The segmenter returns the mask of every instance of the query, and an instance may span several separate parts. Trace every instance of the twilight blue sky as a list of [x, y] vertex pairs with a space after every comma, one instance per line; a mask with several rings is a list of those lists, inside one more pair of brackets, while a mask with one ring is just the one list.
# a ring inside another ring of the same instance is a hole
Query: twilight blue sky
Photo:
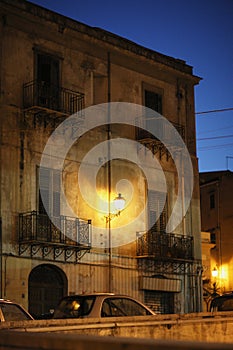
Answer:
[[151, 49], [173, 57], [185, 60], [187, 64], [193, 66], [193, 71], [195, 75], [199, 76], [203, 79], [195, 89], [195, 106], [196, 112], [231, 109], [227, 111], [201, 114], [196, 114], [198, 156], [199, 160], [199, 171], [225, 170], [227, 168], [233, 171], [233, 0], [123, 0], [114, 1], [108, 0], [30, 0], [34, 3], [79, 21], [94, 27], [99, 27], [119, 35]]

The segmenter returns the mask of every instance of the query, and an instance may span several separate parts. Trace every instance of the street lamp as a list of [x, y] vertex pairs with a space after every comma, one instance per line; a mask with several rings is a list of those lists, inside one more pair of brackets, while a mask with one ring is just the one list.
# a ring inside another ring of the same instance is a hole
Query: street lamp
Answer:
[[214, 267], [211, 273], [214, 280], [213, 285], [213, 290], [212, 297], [218, 296], [219, 295], [218, 293], [218, 289], [219, 289], [217, 285], [218, 269], [215, 267]]
[[218, 271], [216, 267], [214, 267], [212, 271], [212, 276], [213, 278], [217, 278], [218, 276]]
[[[122, 197], [121, 193], [118, 193], [118, 196], [114, 198], [114, 206], [116, 210], [116, 213], [111, 213], [109, 209], [109, 214], [108, 216], [105, 216], [106, 222], [106, 226], [108, 226], [109, 240], [109, 250], [108, 255], [109, 253], [109, 259], [108, 264], [109, 262], [108, 271], [108, 275], [109, 273], [108, 279], [109, 287], [108, 285], [109, 291], [110, 292], [112, 292], [112, 248], [111, 229], [111, 221], [114, 217], [118, 217], [125, 206], [125, 201], [124, 197]], [[109, 207], [110, 209], [110, 201], [109, 203]], [[110, 194], [109, 196], [109, 201], [110, 199]]]
[[114, 206], [117, 212], [115, 213], [109, 213], [108, 217], [107, 215], [106, 217], [105, 215], [106, 223], [108, 223], [115, 217], [119, 216], [122, 210], [124, 209], [125, 205], [125, 198], [123, 197], [122, 196], [120, 192], [117, 197], [114, 198]]
[[123, 210], [125, 205], [125, 201], [124, 196], [123, 198], [120, 192], [117, 197], [114, 199], [114, 203], [115, 207], [118, 211], [118, 215], [120, 215], [121, 210]]

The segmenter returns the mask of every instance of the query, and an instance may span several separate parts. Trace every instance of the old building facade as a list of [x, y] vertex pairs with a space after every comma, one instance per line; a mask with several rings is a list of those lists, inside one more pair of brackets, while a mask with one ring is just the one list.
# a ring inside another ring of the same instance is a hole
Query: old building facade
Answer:
[[[192, 68], [183, 61], [166, 56], [140, 46], [106, 31], [88, 26], [22, 0], [3, 0], [0, 5], [1, 17], [1, 131], [1, 190], [0, 194], [1, 228], [1, 297], [16, 300], [27, 307], [35, 316], [47, 312], [54, 307], [61, 296], [68, 294], [107, 291], [132, 295], [143, 301], [157, 312], [165, 313], [201, 311], [202, 301], [201, 272], [201, 251], [198, 168], [196, 152], [194, 102], [194, 87], [201, 80], [192, 74]], [[142, 152], [144, 159], [152, 159], [166, 185], [163, 189], [156, 189], [149, 183], [147, 170], [133, 161]], [[139, 120], [142, 105], [165, 117], [173, 131], [179, 135], [166, 134], [164, 124], [162, 137], [154, 136], [150, 129], [157, 120], [154, 115]], [[96, 197], [88, 177], [78, 186], [81, 165], [86, 162], [85, 155], [90, 153], [93, 148], [97, 164], [96, 181]], [[125, 200], [125, 207], [119, 215], [109, 207], [103, 209], [98, 202], [110, 203], [120, 192]], [[122, 141], [126, 154], [111, 158], [104, 148], [98, 149], [98, 145], [111, 141], [118, 142], [116, 149], [122, 152]], [[167, 233], [166, 228], [178, 197], [179, 202], [182, 219]], [[119, 111], [123, 119], [99, 123], [101, 110], [109, 117], [107, 103], [111, 103], [111, 117]], [[189, 174], [184, 161], [177, 170], [177, 160], [184, 150], [182, 142], [186, 145], [186, 158], [190, 158], [192, 170]], [[50, 160], [60, 162], [67, 140], [75, 136], [65, 154], [62, 169], [50, 166]], [[79, 135], [79, 130], [89, 117], [90, 125]], [[54, 144], [51, 154], [46, 153], [48, 140]], [[186, 181], [190, 182], [192, 191], [190, 200], [185, 201], [189, 191]], [[84, 196], [89, 194], [95, 204], [88, 203]], [[128, 114], [135, 116], [133, 123], [128, 123]], [[62, 198], [62, 193], [67, 198], [66, 206]], [[56, 129], [56, 141], [51, 141]], [[179, 141], [173, 145], [173, 135]], [[134, 221], [136, 225], [128, 227], [128, 223]], [[164, 134], [168, 144], [162, 143]], [[119, 226], [121, 235], [115, 234]], [[71, 120], [71, 126], [64, 121]], [[131, 158], [131, 151], [137, 155]], [[42, 155], [47, 159], [43, 164]], [[74, 114], [75, 120], [69, 119]]]

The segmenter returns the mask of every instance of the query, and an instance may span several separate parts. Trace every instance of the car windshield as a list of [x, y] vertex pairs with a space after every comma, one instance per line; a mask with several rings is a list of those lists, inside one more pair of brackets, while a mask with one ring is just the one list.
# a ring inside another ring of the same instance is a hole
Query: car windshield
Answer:
[[65, 298], [63, 299], [55, 310], [53, 318], [76, 318], [83, 317], [87, 316], [90, 312], [93, 306], [95, 298], [94, 296], [77, 296], [75, 297], [71, 297]]
[[19, 306], [15, 304], [9, 304], [5, 303], [7, 304], [0, 304], [0, 307], [5, 320], [6, 321], [14, 321], [27, 320], [31, 319], [29, 315]]
[[104, 302], [102, 307], [101, 314], [102, 317], [109, 317], [114, 316], [112, 317], [121, 316], [141, 316], [150, 315], [151, 313], [145, 308], [134, 300], [127, 298], [107, 298]]

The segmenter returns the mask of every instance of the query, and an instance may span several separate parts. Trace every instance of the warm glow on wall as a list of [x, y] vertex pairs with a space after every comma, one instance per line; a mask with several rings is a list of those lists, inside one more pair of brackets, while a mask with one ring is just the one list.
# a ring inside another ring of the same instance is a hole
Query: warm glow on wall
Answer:
[[96, 208], [98, 208], [101, 213], [106, 213], [107, 215], [108, 211], [108, 194], [106, 190], [107, 189], [99, 189], [98, 191], [97, 204]]
[[224, 280], [227, 281], [228, 279], [228, 265], [226, 264], [224, 265], [222, 265], [220, 269], [220, 273], [219, 278]]

